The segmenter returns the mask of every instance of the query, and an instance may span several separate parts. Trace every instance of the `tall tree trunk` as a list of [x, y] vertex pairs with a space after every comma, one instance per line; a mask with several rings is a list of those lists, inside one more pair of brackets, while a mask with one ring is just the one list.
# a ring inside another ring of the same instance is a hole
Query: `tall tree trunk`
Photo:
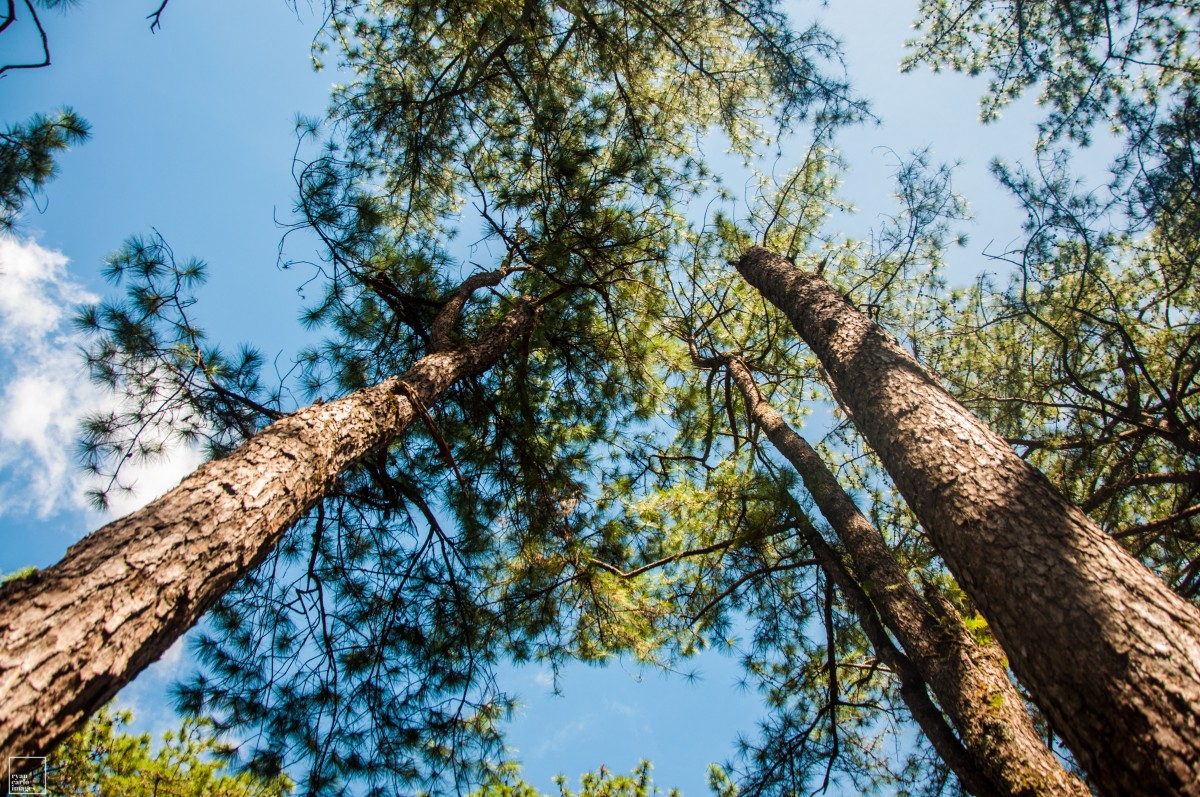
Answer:
[[911, 715], [943, 762], [952, 770], [965, 790], [976, 797], [998, 797], [1001, 793], [980, 766], [976, 756], [969, 751], [947, 721], [943, 713], [930, 697], [924, 675], [911, 659], [895, 646], [877, 612], [876, 608], [859, 582], [847, 569], [840, 556], [824, 539], [807, 518], [800, 514], [800, 530], [824, 573], [846, 596], [858, 619], [859, 624], [879, 659], [891, 670], [898, 680], [900, 694]]
[[[1000, 650], [977, 642], [952, 608], [930, 605], [916, 590], [877, 529], [860, 511], [807, 440], [795, 432], [762, 395], [748, 367], [739, 357], [720, 358], [742, 393], [750, 417], [801, 476], [804, 485], [846, 549], [855, 580], [863, 589], [958, 731], [975, 769], [986, 777], [993, 793], [1008, 795], [1067, 795], [1085, 797], [1091, 793], [1079, 779], [1069, 774], [1043, 742], [1009, 677]], [[980, 794], [980, 788], [959, 775], [968, 790]]]
[[[291, 525], [326, 494], [342, 472], [366, 455], [391, 442], [459, 379], [487, 371], [513, 343], [532, 328], [537, 310], [523, 298], [475, 343], [452, 345], [447, 324], [435, 322], [430, 353], [404, 374], [332, 402], [310, 406], [270, 425], [230, 455], [204, 465], [163, 497], [83, 538], [55, 566], [4, 586], [0, 597], [0, 755], [43, 756], [187, 631], [235, 582], [263, 559]], [[439, 321], [456, 318], [471, 292], [481, 286], [498, 284], [502, 271], [469, 278], [440, 310]]]
[[1017, 456], [1006, 443], [960, 405], [893, 338], [856, 309], [817, 274], [802, 272], [782, 257], [755, 246], [735, 264], [744, 278], [782, 311], [819, 358], [854, 419], [964, 590], [976, 603], [1009, 656], [1011, 666], [1102, 792], [1111, 795], [1200, 795], [1200, 611], [1180, 598], [1051, 487], [1043, 476]]

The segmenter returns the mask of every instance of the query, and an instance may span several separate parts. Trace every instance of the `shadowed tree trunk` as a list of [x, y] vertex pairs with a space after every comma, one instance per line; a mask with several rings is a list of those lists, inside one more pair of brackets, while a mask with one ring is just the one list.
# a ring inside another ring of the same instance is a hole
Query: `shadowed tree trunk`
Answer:
[[[808, 492], [844, 546], [855, 578], [897, 640], [956, 728], [973, 766], [967, 777], [955, 770], [967, 789], [976, 794], [1088, 796], [1090, 792], [1082, 782], [1068, 773], [1043, 742], [1007, 673], [1001, 651], [976, 641], [952, 607], [927, 602], [914, 587], [876, 527], [862, 514], [817, 453], [763, 397], [748, 366], [737, 356], [713, 358], [727, 369], [743, 395], [748, 414], [801, 477]], [[980, 773], [987, 779], [986, 792], [977, 781]]]
[[824, 539], [803, 513], [798, 513], [800, 530], [824, 573], [846, 596], [864, 633], [878, 658], [893, 672], [899, 683], [899, 692], [911, 715], [940, 758], [954, 773], [965, 790], [976, 797], [998, 797], [1001, 793], [981, 769], [972, 753], [967, 750], [929, 694], [924, 676], [912, 660], [896, 647], [870, 599], [862, 586], [847, 569], [840, 556]]
[[960, 405], [889, 334], [868, 319], [817, 274], [805, 272], [770, 251], [755, 246], [736, 263], [739, 273], [785, 314], [822, 363], [859, 430], [873, 448], [957, 580], [979, 608], [1008, 655], [1011, 666], [1104, 795], [1200, 795], [1200, 612], [1175, 594], [1051, 487], [1044, 477], [1017, 456], [1006, 443]]
[[168, 648], [241, 577], [265, 557], [290, 526], [327, 493], [341, 473], [368, 454], [390, 443], [459, 379], [488, 371], [515, 341], [532, 329], [537, 312], [533, 303], [521, 298], [495, 326], [470, 343], [451, 344], [450, 330], [473, 290], [501, 282], [504, 271], [471, 276], [449, 299], [433, 324], [430, 352], [404, 374], [330, 403], [312, 405], [270, 425], [228, 456], [204, 465], [163, 497], [83, 538], [55, 566], [5, 585], [0, 594], [0, 755], [43, 756]]

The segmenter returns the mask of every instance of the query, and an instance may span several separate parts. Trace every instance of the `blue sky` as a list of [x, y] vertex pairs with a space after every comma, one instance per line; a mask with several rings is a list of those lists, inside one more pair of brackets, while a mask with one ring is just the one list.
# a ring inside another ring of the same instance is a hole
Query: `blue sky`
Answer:
[[[319, 23], [301, 2], [299, 19], [281, 0], [172, 0], [159, 33], [151, 34], [144, 16], [157, 2], [84, 3], [67, 14], [45, 13], [55, 64], [47, 69], [12, 73], [0, 81], [0, 123], [7, 124], [69, 104], [93, 125], [93, 140], [60, 158], [61, 176], [49, 186], [39, 209], [25, 212], [17, 238], [0, 239], [0, 571], [53, 564], [76, 539], [105, 520], [84, 506], [85, 477], [74, 467], [71, 443], [79, 414], [113, 401], [86, 383], [69, 319], [73, 306], [106, 294], [99, 266], [127, 235], [159, 230], [180, 257], [198, 256], [211, 266], [197, 309], [212, 338], [233, 345], [245, 339], [285, 365], [305, 336], [295, 319], [304, 301], [305, 268], [280, 269], [279, 262], [313, 257], [303, 236], [289, 237], [281, 259], [279, 221], [290, 218], [295, 117], [322, 113], [333, 74], [312, 72], [308, 47]], [[997, 251], [1019, 237], [1019, 218], [986, 172], [993, 156], [1020, 157], [1034, 140], [1029, 102], [987, 129], [976, 123], [976, 99], [983, 85], [957, 76], [900, 75], [897, 68], [916, 5], [892, 0], [842, 0], [823, 12], [816, 3], [796, 4], [796, 20], [804, 24], [818, 14], [845, 40], [851, 77], [883, 122], [845, 133], [840, 141], [848, 168], [843, 193], [859, 206], [858, 214], [837, 220], [841, 230], [861, 235], [889, 208], [890, 178], [900, 156], [931, 144], [935, 161], [962, 161], [955, 185], [970, 200], [978, 221], [963, 225], [972, 245], [956, 253], [958, 273], [971, 274], [990, 266], [981, 249]], [[643, 756], [654, 760], [659, 785], [681, 787], [687, 795], [705, 795], [705, 767], [730, 755], [737, 732], [751, 733], [758, 710], [754, 696], [734, 687], [741, 674], [732, 658], [708, 655], [694, 665], [701, 677], [696, 684], [631, 667], [569, 668], [560, 683], [564, 696], [552, 697], [547, 673], [530, 667], [513, 673], [507, 685], [528, 704], [512, 727], [511, 740], [535, 785], [549, 792], [555, 772], [575, 776], [600, 764], [627, 771]], [[172, 721], [165, 685], [188, 657], [179, 644], [122, 695], [149, 728]], [[181, 451], [168, 465], [141, 471], [137, 497], [119, 501], [113, 512], [120, 515], [168, 488], [197, 463], [196, 455]]]

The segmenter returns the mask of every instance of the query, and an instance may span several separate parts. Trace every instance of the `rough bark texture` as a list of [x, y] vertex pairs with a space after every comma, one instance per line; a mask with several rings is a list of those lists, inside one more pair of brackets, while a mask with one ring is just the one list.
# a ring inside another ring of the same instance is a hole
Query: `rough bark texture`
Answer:
[[785, 259], [762, 248], [752, 248], [737, 263], [738, 271], [788, 318], [821, 361], [857, 423], [963, 589], [972, 597], [1007, 653], [1013, 669], [1104, 795], [1200, 795], [1200, 611], [1183, 601], [1057, 492], [994, 433], [956, 402], [890, 335], [873, 323], [816, 274], [801, 271]]
[[[862, 514], [817, 453], [762, 396], [748, 367], [739, 358], [727, 357], [723, 362], [742, 393], [750, 416], [801, 477], [808, 492], [845, 547], [856, 581], [863, 589], [953, 723], [977, 771], [984, 775], [995, 793], [1007, 795], [1067, 795], [1085, 797], [1091, 793], [1079, 779], [1069, 774], [1042, 740], [1008, 675], [999, 650], [977, 642], [954, 611], [939, 612], [921, 597], [873, 524]], [[979, 784], [968, 782], [974, 771], [959, 776], [969, 791], [981, 795]]]
[[530, 329], [536, 312], [524, 299], [478, 343], [443, 348], [422, 358], [406, 373], [331, 403], [313, 405], [274, 423], [225, 458], [204, 465], [167, 494], [138, 511], [97, 530], [72, 547], [57, 565], [0, 589], [0, 757], [45, 755], [184, 633], [234, 582], [261, 561], [291, 525], [326, 493], [346, 467], [396, 438], [422, 410], [413, 400], [430, 407], [455, 380], [490, 369], [512, 342]]

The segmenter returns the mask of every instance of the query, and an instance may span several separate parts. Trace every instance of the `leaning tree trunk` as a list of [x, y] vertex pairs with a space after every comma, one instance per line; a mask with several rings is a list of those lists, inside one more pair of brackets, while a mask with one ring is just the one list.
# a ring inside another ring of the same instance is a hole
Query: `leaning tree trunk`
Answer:
[[473, 289], [500, 281], [501, 271], [469, 278], [441, 310], [433, 331], [431, 351], [407, 372], [333, 402], [310, 406], [270, 425], [230, 455], [204, 465], [163, 497], [83, 538], [53, 567], [8, 584], [0, 592], [0, 755], [44, 756], [189, 629], [235, 582], [263, 559], [290, 526], [327, 493], [342, 472], [366, 455], [391, 442], [458, 380], [487, 371], [515, 341], [531, 328], [536, 314], [533, 304], [523, 298], [475, 343], [451, 345], [448, 329]]
[[[1040, 737], [1018, 693], [1009, 678], [999, 650], [977, 642], [951, 607], [931, 606], [913, 586], [876, 527], [863, 515], [810, 444], [790, 427], [781, 415], [764, 399], [747, 365], [740, 359], [732, 356], [720, 358], [742, 393], [750, 417], [799, 474], [813, 500], [846, 549], [854, 575], [957, 730], [975, 769], [986, 777], [994, 793], [1008, 795], [1067, 795], [1085, 797], [1091, 793], [1079, 779], [1068, 773]], [[960, 776], [968, 790], [980, 794], [980, 786]]]
[[817, 274], [804, 272], [771, 251], [754, 247], [735, 264], [742, 275], [785, 314], [822, 363], [861, 432], [873, 448], [957, 580], [979, 608], [1010, 658], [1010, 665], [1104, 795], [1200, 795], [1200, 612], [1175, 594], [1055, 490], [999, 437], [961, 406], [892, 337], [862, 314]]
[[977, 757], [968, 750], [930, 696], [924, 674], [893, 642], [874, 605], [861, 584], [847, 569], [839, 554], [820, 534], [805, 514], [798, 516], [800, 531], [824, 573], [845, 595], [878, 659], [884, 663], [898, 680], [899, 692], [910, 714], [937, 754], [954, 773], [965, 790], [976, 797], [1000, 797], [1001, 792], [979, 765]]

